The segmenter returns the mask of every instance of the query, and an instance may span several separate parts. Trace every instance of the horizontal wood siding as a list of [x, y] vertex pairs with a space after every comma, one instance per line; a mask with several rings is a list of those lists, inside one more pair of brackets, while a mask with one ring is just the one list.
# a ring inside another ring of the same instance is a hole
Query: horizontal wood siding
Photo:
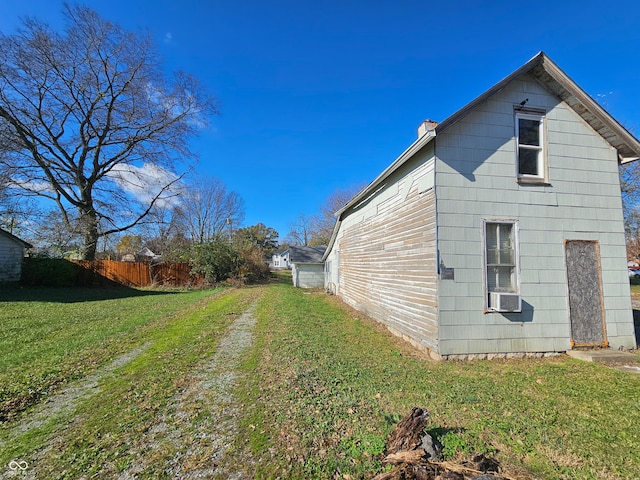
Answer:
[[[616, 151], [608, 144], [563, 102], [549, 93], [533, 78], [526, 76], [511, 84], [436, 138], [436, 190], [438, 197], [438, 248], [445, 266], [455, 269], [455, 280], [440, 280], [439, 291], [441, 354], [565, 351], [570, 348], [570, 338], [564, 240], [597, 240], [600, 245], [607, 337], [613, 347], [633, 347], [635, 343], [631, 310]], [[482, 218], [517, 220], [519, 224], [521, 285], [523, 312], [519, 314], [483, 313], [485, 302], [482, 232]], [[527, 97], [527, 106], [546, 110], [547, 153], [549, 168], [549, 185], [521, 185], [516, 182], [515, 161], [514, 108]]]
[[433, 172], [433, 162], [428, 163], [420, 162], [413, 174], [397, 179], [360, 211], [356, 210], [344, 221], [333, 257], [332, 264], [339, 260], [339, 293], [346, 302], [388, 326], [390, 330], [425, 348], [437, 350], [438, 329], [437, 318], [435, 227], [435, 200], [433, 189], [418, 193], [426, 185], [420, 178]]

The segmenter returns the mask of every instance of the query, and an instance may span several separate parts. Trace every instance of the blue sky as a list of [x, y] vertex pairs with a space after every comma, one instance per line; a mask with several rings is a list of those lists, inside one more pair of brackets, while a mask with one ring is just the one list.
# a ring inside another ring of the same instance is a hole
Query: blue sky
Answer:
[[[229, 189], [238, 192], [246, 204], [245, 226], [261, 222], [276, 229], [283, 239], [298, 216], [314, 214], [333, 191], [370, 182], [416, 139], [416, 127], [426, 118], [442, 121], [542, 50], [635, 136], [640, 136], [640, 4], [636, 1], [463, 1], [433, 2], [406, 0], [333, 1], [253, 0], [241, 1], [90, 0], [83, 2], [107, 18], [131, 30], [148, 29], [158, 43], [168, 70], [184, 69], [198, 77], [221, 102], [221, 113], [192, 145], [200, 157], [197, 173], [219, 177]], [[22, 16], [36, 16], [56, 27], [62, 27], [61, 0], [0, 0], [0, 31], [13, 34]]]

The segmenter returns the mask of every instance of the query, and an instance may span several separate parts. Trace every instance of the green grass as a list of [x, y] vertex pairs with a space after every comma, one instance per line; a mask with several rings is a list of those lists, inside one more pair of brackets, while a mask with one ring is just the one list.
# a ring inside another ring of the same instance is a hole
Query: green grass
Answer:
[[[238, 290], [232, 289], [221, 293], [206, 292], [177, 294], [172, 301], [179, 305], [159, 307], [155, 312], [145, 311], [144, 315], [152, 317], [138, 334], [135, 329], [128, 334], [142, 340], [149, 346], [133, 360], [100, 381], [100, 394], [84, 398], [72, 414], [51, 419], [45, 424], [17, 437], [9, 428], [0, 429], [0, 441], [6, 444], [0, 455], [0, 465], [5, 465], [12, 459], [34, 459], [34, 453], [45, 445], [53, 445], [48, 454], [32, 465], [43, 478], [114, 478], [123, 470], [134, 469], [138, 478], [173, 478], [168, 469], [174, 456], [184, 455], [195, 438], [207, 436], [202, 430], [202, 419], [210, 413], [201, 411], [197, 399], [188, 398], [178, 408], [175, 403], [194, 380], [191, 373], [216, 352], [218, 341], [232, 321], [253, 302], [260, 291], [253, 289]], [[108, 304], [112, 313], [127, 310], [135, 305], [128, 298], [124, 303]], [[154, 432], [153, 427], [159, 425], [180, 433], [179, 439], [167, 438], [163, 431]], [[214, 447], [203, 448], [203, 455], [212, 455]]]
[[[556, 479], [623, 479], [640, 477], [640, 376], [561, 357], [551, 359], [460, 362], [434, 362], [332, 297], [291, 287], [288, 277], [282, 276], [279, 283], [254, 288], [191, 292], [44, 289], [0, 291], [0, 378], [7, 422], [0, 423], [0, 466], [12, 459], [28, 459], [40, 478], [116, 478], [125, 470], [139, 478], [176, 478], [175, 464], [187, 472], [210, 464], [217, 450], [209, 427], [216, 417], [196, 395], [188, 395], [231, 323], [250, 306], [257, 303], [255, 342], [242, 365], [243, 375], [237, 389], [237, 403], [243, 408], [238, 435], [227, 460], [254, 478], [341, 479], [369, 478], [382, 471], [381, 456], [387, 436], [414, 405], [431, 411], [428, 431], [443, 443], [446, 459], [458, 459], [478, 451], [493, 454], [514, 477]], [[15, 425], [63, 386], [81, 382], [120, 355], [142, 345], [147, 346], [135, 359], [101, 379], [96, 394], [83, 397], [72, 411], [56, 415], [26, 433], [15, 433]]]
[[0, 290], [0, 415], [0, 421], [11, 418], [70, 380], [85, 376], [117, 355], [143, 343], [148, 332], [156, 328], [157, 321], [176, 311], [211, 295], [211, 291], [174, 292], [170, 291], [148, 291], [123, 288], [101, 289], [79, 288], [16, 288]]
[[337, 303], [334, 298], [277, 285], [271, 287], [259, 310], [259, 342], [244, 367], [252, 373], [242, 395], [250, 411], [244, 422], [251, 435], [249, 445], [259, 460], [258, 478], [367, 478], [380, 471], [380, 456], [383, 442], [397, 422], [416, 405], [431, 411], [429, 431], [443, 442], [448, 459], [478, 451], [497, 455], [502, 464], [517, 473], [528, 472], [539, 478], [638, 478], [640, 470], [640, 408], [640, 376], [562, 357], [554, 359], [435, 363], [421, 356], [397, 339]]

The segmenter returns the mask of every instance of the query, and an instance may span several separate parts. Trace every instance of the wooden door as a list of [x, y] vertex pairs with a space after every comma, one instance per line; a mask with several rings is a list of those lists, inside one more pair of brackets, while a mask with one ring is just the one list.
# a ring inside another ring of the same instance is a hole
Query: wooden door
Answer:
[[572, 240], [565, 242], [565, 248], [569, 303], [569, 310], [572, 346], [607, 346], [603, 304], [599, 246], [598, 241], [582, 241]]

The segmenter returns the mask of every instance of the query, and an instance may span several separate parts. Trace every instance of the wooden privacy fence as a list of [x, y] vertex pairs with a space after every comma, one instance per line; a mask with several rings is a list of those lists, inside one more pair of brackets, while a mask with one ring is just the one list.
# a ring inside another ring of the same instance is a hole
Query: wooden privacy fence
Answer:
[[166, 262], [157, 264], [152, 264], [144, 262], [123, 262], [107, 260], [95, 260], [91, 261], [77, 260], [75, 263], [82, 267], [77, 278], [77, 283], [81, 285], [92, 285], [113, 282], [124, 285], [142, 287], [155, 285], [176, 286], [193, 286], [202, 284], [202, 277], [190, 274], [190, 264]]

